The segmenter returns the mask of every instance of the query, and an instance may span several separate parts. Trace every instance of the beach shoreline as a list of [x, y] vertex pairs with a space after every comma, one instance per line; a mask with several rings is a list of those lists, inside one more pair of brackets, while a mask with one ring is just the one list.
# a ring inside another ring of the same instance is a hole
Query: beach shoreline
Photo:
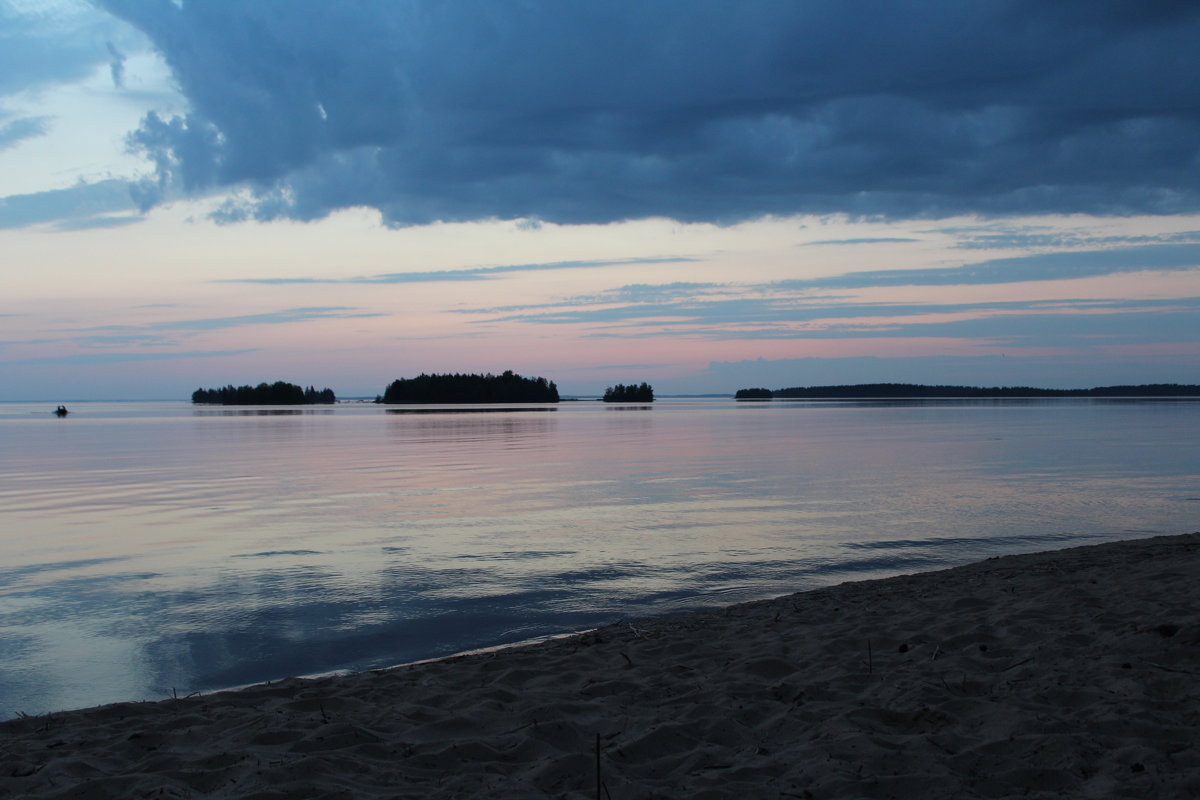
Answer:
[[0, 797], [58, 798], [191, 797], [253, 798], [534, 797], [634, 797], [1186, 797], [1200, 795], [1200, 605], [1193, 590], [1200, 578], [1200, 532], [1001, 557], [943, 570], [848, 583], [719, 609], [610, 625], [584, 633], [363, 673], [288, 680], [185, 698], [109, 705], [0, 722]]

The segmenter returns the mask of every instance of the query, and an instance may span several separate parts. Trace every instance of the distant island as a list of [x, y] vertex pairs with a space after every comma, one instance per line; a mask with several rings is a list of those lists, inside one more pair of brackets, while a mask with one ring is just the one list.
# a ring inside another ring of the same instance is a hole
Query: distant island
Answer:
[[1020, 386], [1008, 387], [980, 387], [886, 383], [870, 384], [794, 387], [772, 391], [760, 388], [738, 390], [734, 398], [738, 400], [758, 400], [776, 398], [791, 399], [922, 398], [1026, 398], [1049, 397], [1144, 397], [1167, 396], [1200, 396], [1200, 385], [1169, 384], [1122, 385], [1081, 389], [1050, 389]]
[[419, 404], [558, 403], [560, 398], [555, 383], [542, 377], [526, 378], [509, 370], [500, 375], [486, 374], [422, 374], [415, 378], [397, 379], [388, 385], [383, 395], [376, 398], [376, 403], [393, 404]]
[[313, 387], [303, 388], [297, 385], [281, 381], [272, 384], [261, 383], [257, 386], [242, 385], [236, 388], [232, 385], [215, 389], [197, 389], [192, 395], [192, 403], [198, 404], [247, 405], [285, 405], [330, 404], [336, 403], [336, 396], [329, 387], [318, 391]]
[[632, 384], [628, 385], [618, 384], [607, 388], [602, 398], [603, 402], [648, 403], [654, 401], [653, 388], [648, 384], [643, 382], [637, 385]]

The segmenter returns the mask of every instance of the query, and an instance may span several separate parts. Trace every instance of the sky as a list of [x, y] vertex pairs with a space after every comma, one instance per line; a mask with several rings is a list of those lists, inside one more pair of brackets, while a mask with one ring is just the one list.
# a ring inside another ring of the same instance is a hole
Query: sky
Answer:
[[564, 394], [599, 394], [608, 384], [649, 381], [659, 394], [730, 393], [739, 388], [881, 382], [1072, 387], [1200, 380], [1200, 3], [1163, 0], [778, 0], [552, 0], [355, 0], [0, 0], [0, 400], [185, 399], [195, 387], [283, 380], [367, 397], [419, 372], [515, 372], [554, 379]]

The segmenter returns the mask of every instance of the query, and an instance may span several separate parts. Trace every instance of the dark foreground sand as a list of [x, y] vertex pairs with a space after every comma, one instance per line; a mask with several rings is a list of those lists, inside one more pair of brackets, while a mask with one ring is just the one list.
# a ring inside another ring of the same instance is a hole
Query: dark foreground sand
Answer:
[[538, 645], [352, 676], [286, 682], [176, 701], [115, 705], [0, 723], [0, 796], [39, 798], [423, 798], [596, 797], [598, 761], [603, 798], [1097, 797], [1180, 798], [1200, 795], [1200, 533], [996, 559], [945, 571], [856, 583], [715, 611], [620, 625]]

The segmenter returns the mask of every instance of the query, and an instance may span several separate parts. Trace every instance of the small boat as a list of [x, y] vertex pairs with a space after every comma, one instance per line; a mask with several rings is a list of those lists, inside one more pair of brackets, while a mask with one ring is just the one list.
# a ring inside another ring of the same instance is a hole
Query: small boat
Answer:
[[69, 412], [67, 408], [63, 405], [59, 405], [55, 411], [54, 410], [55, 415], [61, 418], [67, 416]]

